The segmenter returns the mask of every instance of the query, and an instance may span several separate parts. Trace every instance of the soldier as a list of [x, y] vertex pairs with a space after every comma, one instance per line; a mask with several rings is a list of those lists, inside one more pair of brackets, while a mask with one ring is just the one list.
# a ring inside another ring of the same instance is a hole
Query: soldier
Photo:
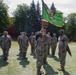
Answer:
[[33, 37], [33, 53], [35, 57], [35, 52], [36, 46], [35, 48], [36, 40], [36, 32], [35, 35]]
[[11, 40], [10, 36], [9, 36], [7, 31], [4, 31], [4, 35], [2, 36], [0, 40], [1, 44], [1, 47], [3, 52], [3, 56], [4, 60], [7, 60], [9, 54], [9, 50], [11, 46]]
[[40, 70], [43, 63], [43, 44], [42, 39], [42, 35], [43, 34], [39, 33], [39, 36], [36, 43], [36, 54], [37, 60], [36, 65], [37, 69], [37, 73], [44, 73], [41, 71]]
[[20, 51], [19, 55], [21, 55], [22, 54], [21, 49], [20, 40], [22, 36], [22, 32], [21, 32], [17, 39], [19, 46], [19, 51]]
[[48, 54], [50, 54], [50, 50], [51, 40], [50, 32], [49, 31], [47, 35], [49, 38], [48, 49]]
[[49, 39], [47, 35], [46, 34], [46, 30], [44, 29], [42, 29], [42, 33], [43, 45], [43, 52], [44, 50], [43, 55], [43, 63], [46, 64], [47, 64], [47, 59], [48, 51], [48, 47]]
[[23, 59], [27, 59], [26, 55], [29, 44], [28, 43], [28, 36], [27, 38], [25, 31], [24, 33], [23, 31], [22, 36], [20, 40], [21, 50]]
[[66, 55], [67, 49], [66, 51], [68, 44], [68, 39], [66, 35], [64, 34], [64, 30], [62, 28], [59, 32], [60, 35], [59, 38], [60, 36], [59, 41], [59, 51], [58, 55], [59, 53], [60, 64], [60, 68], [57, 69], [60, 71], [64, 71], [65, 63], [66, 59]]
[[57, 38], [55, 33], [53, 33], [53, 37], [51, 39], [51, 51], [53, 58], [55, 55], [55, 53], [57, 45]]
[[32, 32], [30, 37], [29, 40], [31, 47], [31, 54], [35, 53], [33, 52], [34, 50], [34, 45], [33, 40], [34, 32]]

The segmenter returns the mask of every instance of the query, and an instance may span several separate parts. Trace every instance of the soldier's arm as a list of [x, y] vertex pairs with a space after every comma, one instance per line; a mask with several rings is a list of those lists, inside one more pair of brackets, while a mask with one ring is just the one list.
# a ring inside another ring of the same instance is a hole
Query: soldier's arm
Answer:
[[66, 49], [68, 44], [68, 38], [66, 36], [62, 39], [63, 45], [63, 52], [67, 50]]
[[10, 44], [9, 49], [11, 46], [11, 38], [9, 38], [9, 42]]
[[1, 38], [0, 37], [0, 47], [2, 42]]
[[0, 39], [0, 44], [2, 47], [2, 36]]
[[20, 37], [17, 38], [18, 44], [20, 44]]
[[27, 36], [27, 46], [29, 46], [29, 40]]

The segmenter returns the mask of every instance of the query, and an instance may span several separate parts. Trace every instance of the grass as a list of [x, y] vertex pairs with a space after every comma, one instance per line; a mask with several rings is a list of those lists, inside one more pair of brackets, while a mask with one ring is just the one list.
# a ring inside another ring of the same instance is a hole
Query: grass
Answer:
[[[19, 50], [17, 42], [12, 42], [12, 46], [9, 52], [9, 58], [7, 62], [3, 61], [2, 56], [2, 51], [0, 48], [0, 75], [37, 75], [36, 72], [36, 59], [32, 56], [30, 54], [30, 45], [27, 52], [28, 61], [27, 59], [27, 61], [22, 59], [22, 58], [18, 56], [19, 52]], [[42, 66], [42, 70], [43, 70], [45, 74], [41, 74], [44, 75], [76, 75], [76, 57], [75, 59], [76, 55], [76, 43], [69, 43], [70, 48], [72, 52], [72, 57], [70, 57], [67, 53], [66, 63], [65, 67], [66, 71], [65, 72], [59, 71], [56, 69], [60, 66], [58, 56], [58, 48], [57, 48], [56, 52], [56, 56], [57, 57], [53, 58], [49, 55], [47, 61], [48, 61], [48, 65], [44, 65]]]

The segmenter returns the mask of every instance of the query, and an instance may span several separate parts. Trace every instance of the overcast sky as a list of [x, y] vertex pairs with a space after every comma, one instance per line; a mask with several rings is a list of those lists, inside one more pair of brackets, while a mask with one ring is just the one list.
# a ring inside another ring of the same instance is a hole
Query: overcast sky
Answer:
[[[52, 2], [56, 5], [55, 6], [57, 9], [58, 10], [64, 13], [62, 14], [65, 16], [66, 16], [70, 13], [71, 13], [75, 12], [76, 14], [76, 0], [44, 0], [44, 1], [48, 6], [49, 8], [51, 6]], [[3, 2], [7, 4], [9, 8], [9, 10], [8, 11], [10, 16], [12, 16], [12, 12], [17, 8], [17, 5], [24, 3], [28, 5], [29, 6], [31, 5], [29, 4], [33, 1], [31, 0], [3, 0]], [[42, 6], [41, 0], [33, 0], [35, 1], [36, 4], [37, 2], [37, 1], [41, 2], [40, 3], [41, 8]]]

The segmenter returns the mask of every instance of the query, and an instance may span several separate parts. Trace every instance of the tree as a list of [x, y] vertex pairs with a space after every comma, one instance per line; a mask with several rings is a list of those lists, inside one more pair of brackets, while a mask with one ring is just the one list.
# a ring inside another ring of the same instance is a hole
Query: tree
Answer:
[[37, 3], [37, 9], [35, 3], [34, 4], [34, 0], [33, 0], [30, 6], [29, 19], [28, 31], [27, 29], [28, 32], [30, 36], [31, 32], [35, 32], [40, 30], [41, 28], [41, 19], [40, 10], [39, 3]]
[[29, 6], [25, 4], [21, 4], [23, 5], [18, 5], [14, 13], [15, 23], [15, 29], [17, 33], [19, 33], [27, 30], [28, 19], [29, 15], [28, 16], [29, 12]]
[[41, 13], [39, 1], [37, 3], [37, 17], [39, 30], [41, 29]]
[[8, 6], [3, 3], [3, 1], [1, 1], [0, 4], [0, 33], [4, 32], [3, 31], [8, 29], [12, 23], [9, 16], [7, 12], [8, 12]]
[[67, 22], [65, 26], [66, 32], [68, 36], [71, 40], [74, 40], [74, 36], [76, 36], [75, 33], [76, 35], [76, 13], [73, 13], [69, 14], [67, 18]]
[[54, 14], [55, 14], [56, 10], [55, 5], [54, 7], [54, 3], [53, 2], [50, 8], [51, 13]]

